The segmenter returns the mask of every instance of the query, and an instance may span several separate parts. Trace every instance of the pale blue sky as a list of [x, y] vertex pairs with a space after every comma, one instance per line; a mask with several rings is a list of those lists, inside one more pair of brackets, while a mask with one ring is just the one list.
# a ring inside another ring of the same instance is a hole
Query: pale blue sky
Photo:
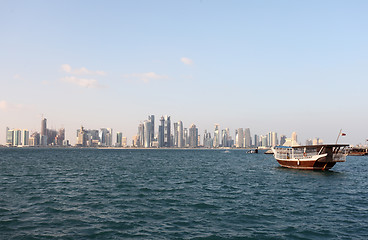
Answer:
[[5, 143], [5, 127], [39, 130], [42, 112], [47, 119], [50, 127], [65, 127], [68, 139], [75, 143], [75, 131], [82, 124], [87, 128], [112, 127], [115, 132], [120, 131], [131, 140], [132, 135], [136, 134], [138, 123], [152, 113], [158, 118], [162, 115], [172, 115], [172, 121], [182, 120], [186, 127], [193, 123], [198, 125], [201, 135], [205, 129], [213, 131], [213, 125], [218, 122], [222, 128], [229, 127], [233, 136], [235, 128], [251, 128], [251, 133], [260, 135], [272, 131], [290, 136], [292, 131], [296, 131], [303, 142], [306, 138], [321, 137], [327, 142], [334, 142], [341, 127], [347, 134], [343, 141], [353, 144], [364, 143], [368, 136], [367, 124], [368, 116], [366, 94], [368, 87], [368, 1], [147, 1], [13, 1], [1, 1], [0, 16], [0, 81], [1, 85], [0, 106], [0, 143]]

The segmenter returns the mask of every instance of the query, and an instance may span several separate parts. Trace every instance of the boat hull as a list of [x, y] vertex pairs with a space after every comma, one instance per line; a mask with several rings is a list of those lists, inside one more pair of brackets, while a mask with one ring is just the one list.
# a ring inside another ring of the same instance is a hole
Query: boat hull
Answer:
[[279, 164], [283, 167], [296, 169], [309, 170], [328, 170], [332, 168], [336, 163], [336, 162], [327, 161], [309, 160], [277, 160]]

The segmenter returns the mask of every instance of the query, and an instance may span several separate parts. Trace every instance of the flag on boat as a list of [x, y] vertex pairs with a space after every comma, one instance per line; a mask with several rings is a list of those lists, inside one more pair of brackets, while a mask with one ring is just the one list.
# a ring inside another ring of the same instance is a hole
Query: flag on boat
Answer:
[[341, 133], [341, 136], [346, 136], [346, 133]]

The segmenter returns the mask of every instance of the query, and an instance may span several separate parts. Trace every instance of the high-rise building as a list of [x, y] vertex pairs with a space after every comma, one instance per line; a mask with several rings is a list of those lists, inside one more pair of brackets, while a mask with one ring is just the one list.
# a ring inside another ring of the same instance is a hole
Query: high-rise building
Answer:
[[29, 146], [36, 146], [40, 145], [40, 133], [36, 132], [32, 133], [29, 139]]
[[22, 130], [20, 129], [14, 129], [13, 134], [13, 146], [18, 146], [22, 145]]
[[315, 139], [314, 137], [312, 144], [314, 145], [318, 145], [323, 144], [323, 140], [317, 137]]
[[127, 137], [122, 137], [122, 147], [127, 147]]
[[313, 145], [313, 143], [312, 139], [307, 139], [305, 144], [306, 146]]
[[150, 141], [153, 142], [155, 137], [155, 117], [154, 115], [150, 115], [149, 117], [148, 115], [148, 120], [149, 120], [151, 124], [150, 125], [150, 131], [149, 129], [150, 135]]
[[86, 147], [87, 145], [87, 134], [82, 125], [78, 132], [77, 133], [77, 146]]
[[253, 146], [256, 147], [260, 146], [259, 145], [259, 137], [256, 133], [254, 136], [254, 142]]
[[278, 145], [278, 141], [277, 134], [276, 132], [269, 132], [267, 136], [267, 146], [269, 147], [273, 147], [277, 145]]
[[244, 137], [243, 132], [244, 134], [243, 128], [238, 128], [240, 129], [235, 130], [235, 144], [237, 148], [243, 148], [244, 146]]
[[172, 146], [177, 147], [178, 147], [178, 124], [179, 123], [175, 122], [173, 124], [173, 141]]
[[217, 124], [215, 124], [214, 134], [213, 141], [213, 146], [214, 148], [218, 148], [220, 144], [220, 128], [219, 130], [220, 126]]
[[171, 147], [172, 143], [171, 145], [171, 123], [170, 116], [167, 116], [167, 114], [164, 118], [164, 147]]
[[138, 139], [136, 145], [137, 143], [137, 147], [144, 147], [144, 124], [142, 123], [140, 123], [138, 127]]
[[164, 147], [164, 128], [165, 120], [163, 116], [160, 119], [160, 123], [158, 131], [158, 147]]
[[132, 137], [132, 147], [139, 147], [139, 135], [136, 135]]
[[285, 135], [281, 135], [280, 138], [280, 144], [281, 146], [285, 144], [286, 140], [286, 136]]
[[122, 132], [117, 132], [116, 139], [116, 146], [118, 147], [122, 147], [122, 142], [123, 138], [122, 140], [123, 136], [122, 138]]
[[221, 131], [221, 146], [224, 147], [231, 147], [231, 139], [230, 132], [229, 128], [226, 128]]
[[113, 130], [110, 128], [101, 128], [99, 131], [99, 141], [101, 146], [112, 146], [113, 144]]
[[276, 147], [274, 146], [278, 145], [278, 141], [277, 134], [276, 132], [272, 132], [272, 136], [271, 147]]
[[291, 140], [292, 138], [292, 142], [297, 142], [297, 134], [298, 133], [294, 132], [292, 134]]
[[177, 124], [178, 132], [177, 130], [178, 134], [178, 147], [183, 148], [185, 146], [184, 137], [183, 125], [182, 121], [179, 121]]
[[268, 143], [268, 136], [265, 136], [261, 135], [260, 138], [261, 146], [264, 147], [268, 147], [269, 146]]
[[188, 147], [189, 145], [189, 136], [188, 129], [186, 128], [184, 128], [184, 143], [185, 147]]
[[212, 148], [213, 144], [213, 141], [211, 137], [211, 133], [207, 132], [207, 130], [205, 130], [204, 133], [203, 142], [203, 146], [206, 148]]
[[8, 146], [12, 146], [13, 144], [13, 130], [10, 130], [7, 126], [6, 128], [6, 145]]
[[151, 127], [151, 123], [152, 125], [151, 121], [145, 120], [143, 124], [144, 133], [143, 136], [144, 139], [143, 144], [144, 147], [147, 148], [151, 147], [151, 136], [152, 136], [150, 131], [152, 130]]
[[198, 147], [198, 129], [197, 129], [195, 124], [192, 124], [189, 129], [189, 146], [194, 148], [197, 147]]
[[58, 132], [55, 139], [55, 144], [59, 146], [60, 146], [64, 145], [65, 135], [65, 128], [60, 128]]
[[29, 131], [27, 129], [23, 129], [22, 134], [22, 145], [27, 146], [29, 145]]
[[48, 142], [47, 135], [47, 119], [45, 118], [44, 117], [41, 121], [41, 126], [40, 141], [40, 145], [42, 146], [46, 146]]
[[47, 145], [55, 145], [56, 143], [56, 138], [58, 134], [58, 132], [56, 130], [52, 129], [47, 129]]
[[249, 128], [246, 128], [244, 132], [244, 146], [247, 148], [251, 147], [252, 145], [251, 135], [250, 130]]

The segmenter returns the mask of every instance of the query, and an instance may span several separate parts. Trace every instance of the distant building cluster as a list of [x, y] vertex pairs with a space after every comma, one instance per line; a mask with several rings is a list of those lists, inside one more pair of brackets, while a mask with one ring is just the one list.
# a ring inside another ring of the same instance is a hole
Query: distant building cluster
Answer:
[[94, 130], [88, 130], [81, 126], [81, 128], [77, 130], [77, 141], [76, 146], [81, 147], [110, 147], [114, 146], [121, 147], [126, 147], [127, 145], [127, 138], [123, 136], [121, 132], [116, 133], [116, 141], [114, 145], [113, 138], [113, 129], [111, 128], [101, 128], [98, 130], [92, 129]]
[[[213, 133], [205, 129], [202, 138], [196, 124], [191, 124], [188, 128], [184, 127], [183, 122], [179, 121], [171, 123], [171, 117], [166, 115], [159, 118], [157, 132], [155, 126], [155, 116], [151, 115], [145, 120], [138, 125], [138, 133], [132, 137], [131, 146], [128, 145], [127, 137], [123, 136], [123, 132], [118, 132], [114, 135], [112, 128], [86, 129], [82, 126], [76, 132], [76, 142], [75, 146], [80, 147], [125, 147], [148, 148], [246, 148], [268, 148], [283, 144], [294, 145], [299, 144], [297, 138], [296, 132], [293, 132], [291, 138], [287, 138], [284, 134], [279, 137], [277, 133], [272, 131], [264, 135], [258, 135], [256, 134], [252, 137], [250, 128], [241, 128], [235, 129], [234, 138], [232, 136], [229, 128], [220, 129], [220, 125], [215, 123]], [[12, 129], [6, 128], [6, 146], [70, 146], [69, 141], [65, 139], [65, 128], [57, 130], [47, 128], [47, 119], [42, 117], [41, 124], [41, 132], [36, 131], [31, 134], [27, 129]], [[323, 140], [318, 138], [306, 140], [306, 145], [314, 145], [323, 144]]]
[[43, 118], [41, 121], [41, 132], [34, 131], [31, 135], [27, 129], [12, 129], [6, 128], [6, 145], [9, 146], [65, 146], [69, 145], [69, 141], [65, 141], [65, 127], [58, 130], [50, 129], [47, 128], [47, 119]]
[[147, 120], [145, 120], [138, 125], [138, 133], [132, 139], [132, 147], [149, 148], [198, 148], [196, 147], [210, 148], [267, 148], [285, 144], [286, 142], [297, 143], [297, 134], [293, 131], [291, 140], [285, 137], [287, 136], [281, 135], [279, 139], [277, 132], [270, 132], [264, 136], [255, 134], [252, 139], [250, 128], [239, 128], [235, 130], [235, 136], [233, 140], [229, 128], [221, 129], [219, 124], [215, 124], [213, 134], [205, 129], [202, 139], [196, 125], [192, 124], [189, 128], [185, 128], [182, 121], [175, 122], [171, 125], [171, 116], [161, 116], [157, 132], [155, 132], [155, 115], [150, 115]]

